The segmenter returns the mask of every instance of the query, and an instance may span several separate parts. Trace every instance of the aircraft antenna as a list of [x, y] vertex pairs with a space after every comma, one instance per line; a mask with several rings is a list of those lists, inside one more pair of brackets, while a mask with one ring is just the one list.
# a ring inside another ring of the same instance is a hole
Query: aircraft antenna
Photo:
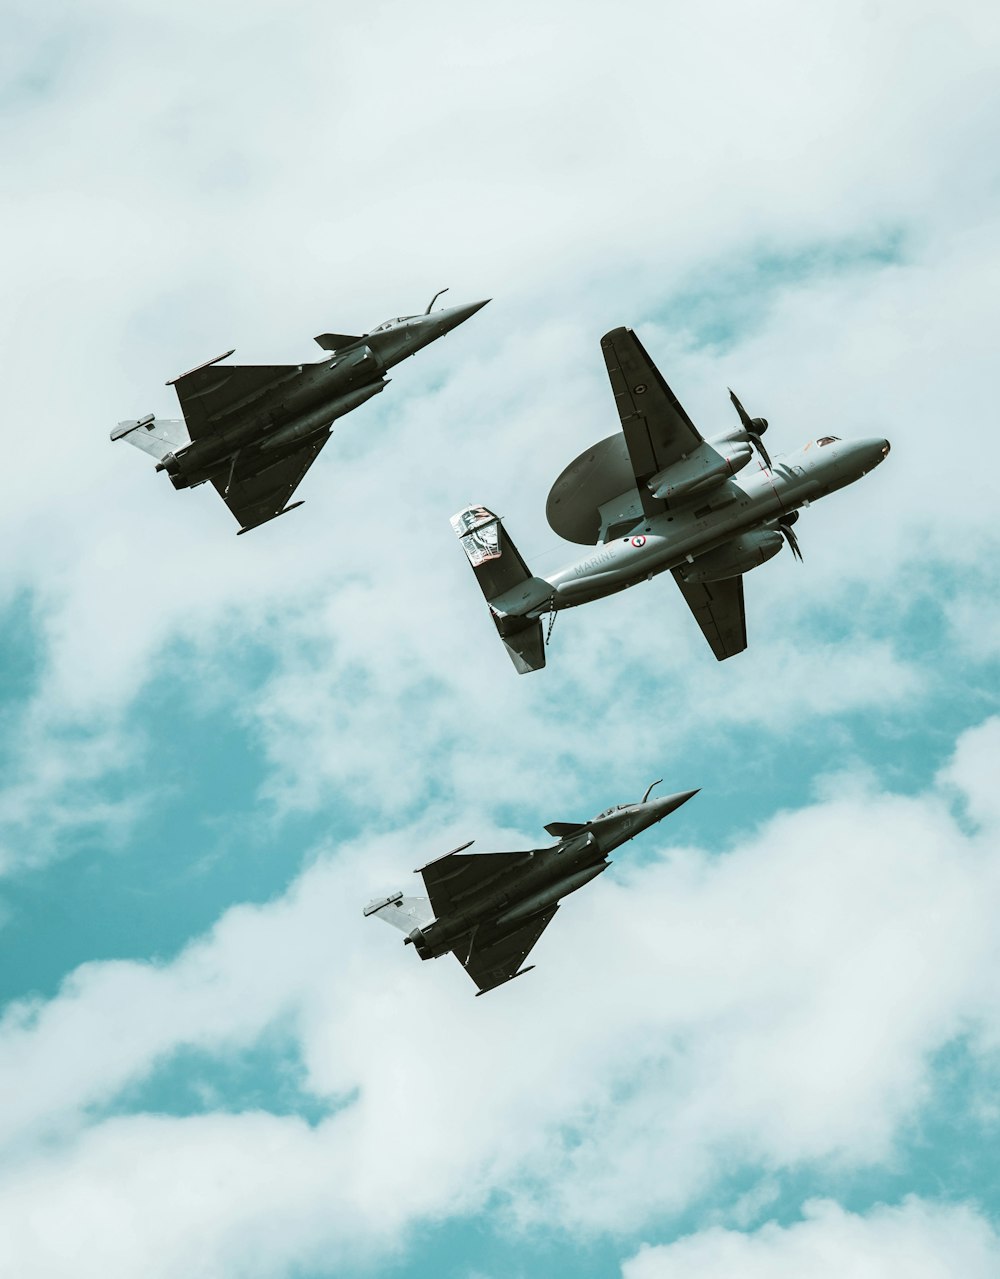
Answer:
[[446, 287], [435, 294], [428, 306], [425, 312], [425, 315], [429, 315], [436, 300], [450, 289]]

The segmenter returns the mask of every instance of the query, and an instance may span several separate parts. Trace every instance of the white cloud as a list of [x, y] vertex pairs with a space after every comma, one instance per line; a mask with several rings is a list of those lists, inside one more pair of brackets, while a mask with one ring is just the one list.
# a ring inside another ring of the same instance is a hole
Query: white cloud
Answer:
[[622, 1267], [623, 1279], [725, 1279], [737, 1274], [743, 1279], [798, 1279], [807, 1274], [817, 1279], [879, 1279], [904, 1275], [909, 1279], [991, 1279], [1000, 1267], [1000, 1236], [983, 1216], [970, 1206], [938, 1204], [911, 1197], [897, 1207], [880, 1205], [865, 1214], [850, 1213], [830, 1200], [812, 1200], [803, 1207], [803, 1220], [784, 1227], [771, 1222], [750, 1234], [717, 1228], [700, 1232], [659, 1247], [645, 1247]]
[[[7, 352], [6, 443], [19, 477], [0, 510], [0, 599], [33, 593], [43, 664], [26, 714], [52, 731], [33, 738], [12, 805], [31, 792], [39, 817], [59, 790], [32, 787], [66, 725], [109, 734], [148, 678], [173, 676], [184, 694], [232, 683], [242, 645], [260, 641], [277, 655], [276, 679], [261, 690], [259, 726], [276, 769], [269, 790], [282, 803], [315, 803], [384, 769], [409, 799], [420, 788], [417, 719], [447, 744], [464, 731], [453, 704], [468, 698], [469, 720], [510, 734], [541, 703], [527, 736], [547, 745], [573, 728], [551, 712], [627, 663], [665, 684], [673, 724], [690, 725], [708, 705], [714, 718], [783, 728], [838, 708], [897, 706], [927, 685], [884, 635], [931, 560], [960, 558], [977, 570], [996, 558], [988, 471], [967, 461], [989, 451], [997, 288], [991, 141], [1000, 107], [992, 87], [1000, 24], [982, 5], [841, 6], [829, 16], [775, 0], [753, 13], [719, 1], [697, 11], [631, 3], [614, 29], [579, 5], [470, 12], [440, 0], [417, 15], [374, 4], [347, 14], [319, 4], [218, 6], [106, 4], [21, 17], [8, 77], [17, 104], [7, 128], [5, 213], [19, 244], [0, 305], [0, 332]], [[447, 515], [470, 496], [496, 504], [532, 563], [554, 568], [561, 555], [542, 518], [546, 488], [571, 455], [615, 426], [596, 338], [621, 320], [639, 325], [681, 398], [708, 432], [731, 422], [727, 383], [768, 413], [779, 445], [830, 425], [888, 432], [896, 447], [886, 469], [802, 520], [807, 566], [773, 565], [747, 586], [753, 652], [729, 678], [712, 664], [668, 583], [559, 621], [550, 670], [518, 688], [447, 527]], [[346, 420], [304, 487], [303, 512], [240, 541], [212, 493], [174, 493], [141, 457], [107, 444], [106, 428], [130, 411], [175, 412], [164, 378], [233, 343], [241, 360], [301, 359], [321, 328], [363, 325], [420, 303], [444, 282], [457, 298], [497, 295], [490, 309], [398, 373], [386, 397]], [[699, 349], [680, 298], [724, 278], [745, 328], [727, 349]], [[898, 234], [902, 262], [836, 270], [837, 248], [884, 241]], [[747, 264], [765, 257], [801, 260], [783, 285], [747, 285]], [[360, 688], [372, 704], [421, 709], [391, 733], [350, 695]], [[815, 641], [823, 608], [852, 619], [843, 644]], [[961, 449], [942, 446], [949, 421], [961, 422]], [[39, 67], [34, 92], [16, 77], [22, 67]], [[590, 765], [605, 747], [590, 733]]]
[[[540, 946], [537, 973], [484, 1001], [450, 960], [426, 966], [358, 912], [369, 895], [456, 838], [514, 839], [474, 805], [512, 796], [584, 801], [592, 777], [642, 793], [651, 759], [682, 762], [695, 734], [748, 725], [789, 734], [818, 716], [909, 705], [938, 680], [895, 637], [909, 601], [936, 588], [935, 569], [986, 581], [997, 551], [990, 458], [999, 262], [995, 236], [997, 14], [983, 5], [791, 5], [618, 6], [615, 25], [587, 6], [457, 7], [178, 4], [116, 4], [24, 11], [4, 51], [7, 264], [1, 309], [8, 483], [0, 513], [0, 600], [30, 597], [41, 659], [38, 684], [23, 691], [21, 762], [0, 803], [8, 869], [44, 860], [77, 828], [118, 831], [130, 814], [96, 792], [126, 757], [140, 773], [128, 712], [147, 680], [172, 678], [179, 697], [229, 700], [268, 753], [267, 794], [281, 807], [352, 801], [399, 830], [325, 853], [280, 902], [232, 910], [172, 962], [83, 965], [53, 999], [9, 1006], [0, 1033], [6, 1151], [0, 1197], [0, 1270], [20, 1275], [275, 1274], [342, 1248], [391, 1247], [408, 1226], [504, 1197], [515, 1219], [620, 1229], [689, 1202], [734, 1162], [879, 1161], [932, 1086], [928, 1058], [960, 1034], [989, 1047], [997, 1031], [995, 724], [963, 738], [938, 791], [911, 799], [856, 787], [775, 819], [723, 856], [681, 849], [573, 901]], [[547, 486], [571, 456], [616, 425], [596, 339], [618, 322], [635, 323], [693, 417], [708, 433], [731, 423], [726, 384], [770, 417], [777, 448], [835, 425], [838, 434], [887, 431], [895, 449], [886, 468], [802, 519], [805, 567], [779, 561], [747, 583], [752, 652], [719, 667], [668, 582], [559, 619], [548, 672], [519, 681], [510, 669], [446, 519], [466, 499], [494, 503], [532, 565], [554, 569], [561, 555], [542, 518]], [[304, 511], [237, 542], [229, 516], [206, 491], [175, 494], [144, 459], [105, 439], [121, 415], [174, 409], [165, 378], [232, 344], [246, 362], [302, 359], [312, 333], [418, 308], [445, 282], [456, 299], [497, 295], [469, 325], [398, 372], [387, 395], [345, 421], [306, 483]], [[319, 1126], [266, 1114], [102, 1117], [182, 1048], [237, 1055], [275, 1024], [292, 1024], [312, 1092], [340, 1108]], [[701, 347], [685, 297], [708, 283], [742, 321], [730, 342]], [[899, 261], [837, 269], [836, 254], [897, 236]], [[243, 668], [250, 645], [272, 654], [275, 673], [259, 687]], [[752, 268], [767, 258], [799, 264], [765, 289]], [[428, 772], [463, 804], [426, 807]], [[945, 806], [956, 787], [966, 804], [957, 823]]]
[[[397, 1245], [415, 1222], [470, 1212], [498, 1196], [514, 1221], [584, 1232], [633, 1229], [691, 1203], [740, 1163], [772, 1171], [823, 1160], [847, 1169], [889, 1159], [900, 1127], [915, 1116], [933, 1088], [932, 1056], [955, 1038], [987, 1044], [1000, 1026], [996, 921], [1000, 890], [995, 811], [982, 804], [981, 754], [1000, 750], [993, 721], [962, 738], [942, 781], [984, 824], [964, 832], [937, 791], [910, 798], [854, 787], [773, 819], [722, 855], [677, 848], [637, 867], [623, 850], [618, 871], [570, 902], [538, 947], [536, 973], [482, 1001], [451, 959], [421, 965], [396, 934], [360, 917], [360, 903], [397, 883], [445, 837], [432, 818], [322, 858], [276, 903], [227, 911], [214, 930], [168, 964], [98, 963], [79, 968], [55, 999], [13, 1005], [0, 1025], [0, 1092], [19, 1100], [4, 1116], [0, 1233], [11, 1274], [58, 1273], [58, 1249], [70, 1249], [105, 1277], [131, 1274], [154, 1252], [162, 1275], [189, 1273], [193, 1246], [221, 1272], [282, 1273], [327, 1248], [368, 1251]], [[313, 1129], [296, 1118], [260, 1114], [100, 1118], [116, 1102], [183, 1046], [228, 1058], [278, 1024], [292, 1027], [305, 1069], [304, 1087], [334, 1109]], [[244, 1260], [249, 1237], [260, 1270]]]

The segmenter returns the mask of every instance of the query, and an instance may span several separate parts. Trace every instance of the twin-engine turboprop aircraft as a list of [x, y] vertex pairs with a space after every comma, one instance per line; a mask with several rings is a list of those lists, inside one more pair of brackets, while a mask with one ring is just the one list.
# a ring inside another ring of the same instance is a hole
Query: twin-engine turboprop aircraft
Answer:
[[786, 542], [797, 559], [801, 554], [793, 526], [802, 507], [861, 478], [889, 455], [889, 441], [878, 437], [848, 442], [829, 435], [812, 440], [797, 452], [770, 459], [761, 439], [768, 421], [749, 416], [733, 392], [729, 392], [741, 424], [707, 441], [702, 437], [630, 328], [617, 328], [604, 336], [602, 346], [623, 429], [584, 452], [562, 472], [550, 492], [546, 512], [551, 528], [565, 539], [599, 548], [581, 560], [545, 579], [532, 575], [496, 515], [483, 506], [469, 506], [451, 519], [485, 596], [498, 631], [520, 674], [545, 666], [541, 616], [607, 596], [669, 569], [719, 661], [747, 648], [742, 575], [777, 554]]
[[176, 489], [190, 488], [210, 480], [240, 524], [241, 534], [302, 505], [288, 502], [330, 436], [333, 422], [381, 392], [388, 383], [384, 372], [458, 326], [487, 304], [483, 301], [432, 312], [437, 293], [424, 314], [387, 320], [364, 336], [324, 333], [314, 339], [329, 354], [318, 362], [284, 366], [232, 366], [219, 363], [233, 354], [231, 350], [166, 383], [174, 385], [185, 420], [156, 420], [155, 415], [119, 424], [110, 439], [123, 439], [157, 458], [156, 471], [165, 471]]
[[651, 800], [652, 783], [641, 802], [614, 806], [586, 823], [554, 822], [544, 828], [559, 841], [553, 846], [528, 851], [467, 854], [471, 841], [420, 868], [428, 897], [407, 897], [401, 892], [373, 901], [364, 910], [364, 915], [379, 917], [407, 934], [405, 939], [423, 960], [453, 953], [479, 988], [479, 995], [531, 970], [523, 962], [559, 908], [559, 901], [608, 869], [610, 852], [673, 812], [698, 792], [694, 790]]

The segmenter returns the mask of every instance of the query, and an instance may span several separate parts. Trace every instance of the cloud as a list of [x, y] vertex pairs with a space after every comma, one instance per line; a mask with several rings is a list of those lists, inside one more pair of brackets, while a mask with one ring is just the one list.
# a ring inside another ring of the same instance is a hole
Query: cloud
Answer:
[[[539, 946], [533, 976], [482, 1001], [453, 961], [421, 965], [395, 934], [361, 918], [359, 903], [397, 881], [436, 837], [428, 821], [324, 855], [275, 903], [228, 910], [213, 930], [166, 964], [98, 963], [80, 967], [54, 999], [12, 1004], [0, 1025], [0, 1090], [20, 1100], [4, 1117], [0, 1227], [12, 1274], [52, 1273], [60, 1248], [93, 1258], [94, 1274], [125, 1275], [155, 1252], [160, 1275], [187, 1273], [194, 1245], [217, 1267], [275, 1274], [333, 1247], [360, 1255], [400, 1245], [416, 1222], [472, 1212], [491, 1201], [507, 1222], [580, 1232], [627, 1231], [690, 1205], [742, 1164], [767, 1171], [823, 1163], [847, 1170], [891, 1159], [898, 1134], [933, 1094], [933, 1055], [955, 1040], [987, 1043], [1000, 1025], [995, 918], [1000, 899], [995, 810], [982, 803], [982, 755], [1000, 750], [993, 720], [961, 739], [937, 789], [909, 798], [858, 785], [771, 820], [720, 856], [646, 839], [660, 854], [638, 865], [622, 853], [619, 870], [569, 904]], [[237, 1057], [277, 1024], [291, 1029], [303, 1067], [302, 1088], [329, 1108], [320, 1123], [262, 1113], [104, 1116], [182, 1049]], [[956, 793], [982, 825], [964, 831], [945, 800]], [[248, 1237], [258, 1261], [245, 1262]], [[102, 1230], [111, 1217], [128, 1228]]]
[[[701, 747], [750, 729], [763, 768], [776, 744], [862, 712], [893, 727], [959, 677], [912, 620], [944, 611], [968, 637], [998, 552], [989, 458], [1000, 257], [995, 242], [997, 17], [984, 5], [849, 5], [821, 13], [790, 4], [620, 7], [610, 27], [573, 4], [482, 13], [437, 1], [407, 14], [380, 2], [345, 13], [317, 3], [142, 6], [105, 0], [86, 9], [24, 9], [4, 53], [5, 223], [16, 246], [1, 301], [8, 484], [0, 514], [0, 600], [27, 602], [39, 660], [5, 720], [11, 766], [0, 803], [7, 873], [40, 864], [88, 832], [91, 846], [120, 838], [156, 790], [155, 725], [134, 722], [142, 689], [166, 688], [175, 707], [229, 705], [267, 761], [259, 819], [330, 805], [351, 815], [354, 839], [324, 849], [284, 896], [262, 907], [235, 906], [171, 960], [83, 964], [53, 997], [8, 1005], [0, 1029], [0, 1085], [6, 1108], [0, 1188], [0, 1269], [19, 1275], [273, 1273], [397, 1246], [413, 1226], [494, 1204], [504, 1225], [624, 1231], [694, 1203], [734, 1167], [877, 1166], [934, 1089], [934, 1053], [960, 1040], [988, 1079], [997, 1035], [995, 724], [964, 737], [937, 785], [911, 797], [838, 777], [810, 806], [734, 832], [728, 849], [669, 849], [667, 829], [561, 914], [529, 979], [482, 1001], [450, 960], [427, 966], [359, 914], [360, 902], [469, 833], [502, 848], [534, 836], [502, 825], [505, 804], [584, 803], [598, 784], [639, 795], [655, 758], [680, 769]], [[515, 678], [446, 520], [467, 499], [494, 503], [532, 566], [554, 569], [565, 554], [543, 522], [545, 491], [569, 458], [616, 426], [597, 338], [618, 322], [635, 324], [683, 403], [708, 434], [732, 424], [726, 385], [770, 418], [777, 449], [818, 433], [889, 433], [894, 453], [877, 475], [809, 511], [800, 523], [806, 565], [778, 561], [747, 581], [751, 652], [717, 667], [668, 581], [559, 619], [546, 673]], [[445, 282], [455, 299], [496, 296], [474, 321], [397, 372], [387, 394], [344, 422], [303, 487], [304, 511], [241, 540], [211, 492], [177, 493], [105, 432], [127, 413], [176, 411], [164, 379], [233, 344], [242, 362], [301, 361], [315, 334], [417, 309]], [[228, 1061], [275, 1032], [288, 1035], [321, 1119], [143, 1103], [142, 1086], [197, 1052]], [[959, 655], [989, 661], [989, 644], [975, 639]]]
[[989, 1279], [1000, 1265], [1000, 1238], [986, 1219], [971, 1206], [939, 1204], [909, 1196], [900, 1206], [879, 1205], [866, 1214], [851, 1213], [830, 1200], [811, 1200], [803, 1206], [803, 1219], [785, 1227], [772, 1222], [749, 1234], [717, 1228], [696, 1233], [660, 1247], [645, 1247], [622, 1266], [623, 1279], [707, 1279], [738, 1274], [745, 1279], [788, 1279], [806, 1274], [822, 1279], [879, 1279], [883, 1276], [907, 1274], [908, 1279], [949, 1279], [958, 1273], [971, 1279]]
[[[979, 6], [849, 6], [825, 17], [776, 1], [752, 16], [719, 2], [692, 16], [639, 3], [612, 33], [571, 6], [471, 16], [439, 1], [417, 19], [380, 4], [346, 15], [315, 4], [222, 6], [209, 17], [191, 3], [138, 10], [111, 2], [20, 17], [9, 77], [18, 105], [7, 123], [8, 214], [20, 244], [0, 309], [8, 366], [6, 425], [18, 476], [0, 512], [0, 599], [30, 593], [42, 663], [23, 710], [34, 726], [9, 805], [36, 819], [63, 803], [46, 759], [68, 730], [110, 740], [149, 681], [176, 681], [179, 696], [231, 690], [275, 766], [265, 792], [281, 807], [316, 806], [348, 787], [367, 803], [396, 775], [402, 804], [420, 790], [419, 726], [426, 723], [459, 788], [473, 770], [457, 747], [471, 723], [510, 737], [538, 705], [527, 735], [552, 750], [571, 731], [594, 767], [601, 743], [558, 714], [581, 688], [609, 687], [593, 714], [624, 730], [615, 702], [650, 700], [631, 673], [660, 687], [682, 732], [702, 717], [790, 730], [810, 716], [910, 703], [928, 689], [927, 655], [901, 654], [893, 635], [933, 567], [985, 572], [996, 558], [988, 474], [966, 460], [987, 448], [999, 260], [990, 234], [997, 22]], [[533, 566], [552, 569], [565, 554], [543, 523], [544, 494], [569, 457], [616, 425], [596, 339], [619, 321], [637, 324], [680, 397], [708, 433], [731, 425], [727, 383], [768, 413], [780, 445], [824, 429], [889, 431], [895, 450], [885, 470], [803, 519], [804, 570], [779, 562], [748, 582], [752, 655], [722, 677], [667, 582], [559, 621], [549, 670], [522, 689], [514, 681], [446, 522], [468, 497], [495, 503]], [[246, 361], [301, 360], [315, 331], [362, 326], [421, 303], [447, 281], [455, 298], [497, 295], [481, 316], [398, 372], [386, 396], [345, 420], [306, 482], [304, 511], [237, 543], [229, 516], [206, 491], [175, 494], [141, 457], [106, 442], [108, 426], [131, 411], [176, 412], [164, 378], [231, 344]], [[69, 843], [70, 828], [26, 853], [15, 830], [7, 869], [36, 864]], [[741, 322], [724, 344], [698, 333], [704, 294], [719, 329]], [[241, 670], [248, 643], [267, 653], [274, 680]], [[962, 420], [962, 448], [942, 447], [942, 421]], [[388, 734], [369, 706], [402, 706]], [[17, 80], [23, 66], [39, 67], [34, 89]], [[678, 50], [664, 81], [661, 51]]]

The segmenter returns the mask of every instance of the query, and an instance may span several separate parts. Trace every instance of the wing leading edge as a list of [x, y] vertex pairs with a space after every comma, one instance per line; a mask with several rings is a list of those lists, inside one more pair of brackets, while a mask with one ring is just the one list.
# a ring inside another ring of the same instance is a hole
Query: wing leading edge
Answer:
[[647, 482], [660, 471], [680, 461], [703, 442], [703, 438], [632, 330], [621, 326], [602, 337], [601, 345], [620, 418], [638, 491], [647, 517], [658, 514], [667, 508], [662, 500], [652, 498]]
[[192, 440], [203, 438], [217, 431], [220, 419], [241, 408], [248, 407], [268, 390], [300, 374], [303, 366], [235, 366], [211, 362], [172, 380]]

